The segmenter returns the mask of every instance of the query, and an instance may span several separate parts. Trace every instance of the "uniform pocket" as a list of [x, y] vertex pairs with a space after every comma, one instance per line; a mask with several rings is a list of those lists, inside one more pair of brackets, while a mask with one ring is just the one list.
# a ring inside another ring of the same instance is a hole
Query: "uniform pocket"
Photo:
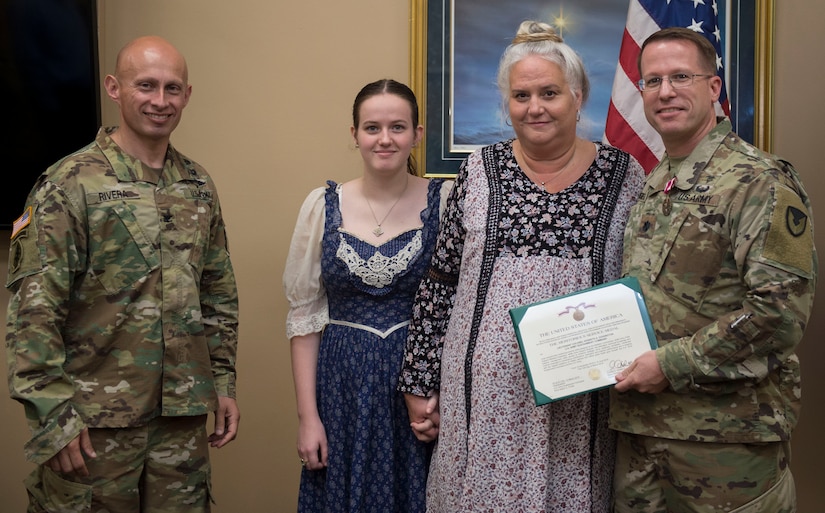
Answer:
[[66, 480], [46, 466], [41, 465], [27, 477], [25, 483], [31, 502], [30, 510], [48, 512], [73, 513], [91, 512], [92, 500], [92, 487]]
[[125, 202], [107, 202], [100, 205], [91, 205], [89, 214], [90, 226], [89, 230], [90, 236], [89, 244], [90, 267], [95, 277], [108, 294], [115, 294], [130, 287], [159, 266], [159, 256], [153, 245], [147, 232], [151, 227], [141, 227], [132, 209], [142, 206]]
[[657, 282], [662, 289], [669, 291], [671, 297], [697, 311], [704, 301], [709, 290], [724, 271], [722, 266], [730, 245], [729, 240], [723, 236], [716, 226], [707, 223], [691, 213], [683, 211], [683, 214], [674, 219], [668, 231], [658, 262], [653, 266], [651, 280]]
[[189, 263], [200, 273], [202, 269], [205, 252], [209, 244], [210, 224], [212, 216], [213, 202], [212, 191], [189, 182], [181, 182], [175, 184], [158, 196], [158, 208], [162, 212], [164, 237], [170, 245], [174, 253], [176, 261]]
[[182, 226], [184, 233], [188, 234], [192, 242], [189, 254], [188, 262], [200, 272], [202, 270], [203, 262], [210, 240], [210, 224], [212, 212], [212, 207], [211, 203], [201, 200], [194, 200], [188, 207], [186, 212], [191, 214], [187, 217], [188, 222]]
[[779, 478], [778, 482], [765, 493], [756, 499], [742, 506], [731, 511], [730, 513], [762, 513], [766, 512], [775, 513], [791, 513], [796, 511], [796, 497], [794, 480], [789, 469], [786, 469]]

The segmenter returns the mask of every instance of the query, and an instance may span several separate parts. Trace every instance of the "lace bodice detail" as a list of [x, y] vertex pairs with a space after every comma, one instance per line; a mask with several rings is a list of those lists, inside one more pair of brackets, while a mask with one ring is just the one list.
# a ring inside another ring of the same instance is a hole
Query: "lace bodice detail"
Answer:
[[386, 240], [376, 246], [342, 229], [342, 221], [339, 198], [340, 186], [331, 182], [325, 193], [325, 223], [321, 264], [321, 277], [326, 288], [330, 319], [359, 323], [383, 330], [410, 318], [413, 298], [422, 277], [429, 265], [438, 229], [439, 184], [430, 184], [428, 195], [428, 205], [420, 214], [421, 226]]
[[360, 278], [367, 286], [380, 288], [388, 286], [393, 282], [394, 277], [408, 270], [410, 263], [421, 250], [422, 246], [422, 231], [418, 229], [410, 242], [394, 255], [386, 256], [378, 249], [366, 260], [349, 244], [343, 234], [340, 235], [340, 241], [336, 256], [344, 262], [351, 273]]
[[375, 246], [343, 230], [340, 209], [340, 185], [330, 181], [326, 187], [313, 190], [306, 199], [299, 214], [284, 273], [284, 289], [290, 305], [286, 326], [288, 338], [323, 331], [330, 319], [371, 325], [380, 331], [409, 319], [412, 299], [424, 273], [429, 266], [439, 225], [440, 212], [444, 207], [452, 183], [433, 178], [428, 186], [427, 205], [420, 213], [420, 227], [400, 234]]

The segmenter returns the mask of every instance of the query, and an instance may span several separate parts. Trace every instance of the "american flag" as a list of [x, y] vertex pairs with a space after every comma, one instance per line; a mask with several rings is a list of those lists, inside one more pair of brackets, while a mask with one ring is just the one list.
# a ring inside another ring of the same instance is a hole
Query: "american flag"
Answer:
[[24, 228], [31, 222], [32, 208], [31, 206], [28, 206], [23, 213], [18, 219], [13, 222], [12, 232], [10, 238], [12, 239]]
[[731, 115], [725, 86], [722, 59], [721, 31], [718, 22], [718, 9], [717, 0], [630, 0], [626, 25], [621, 44], [619, 56], [606, 123], [604, 141], [633, 155], [648, 172], [657, 164], [664, 152], [664, 147], [659, 136], [645, 119], [642, 102], [637, 84], [640, 78], [637, 67], [637, 58], [642, 44], [649, 35], [662, 28], [676, 26], [689, 28], [706, 36], [717, 49], [717, 74], [724, 80], [717, 110], [726, 115]]

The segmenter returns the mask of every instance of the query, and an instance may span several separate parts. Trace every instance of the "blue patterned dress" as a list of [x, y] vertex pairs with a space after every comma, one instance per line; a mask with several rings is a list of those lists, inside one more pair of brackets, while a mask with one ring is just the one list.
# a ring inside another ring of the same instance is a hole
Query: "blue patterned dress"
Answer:
[[317, 367], [317, 397], [319, 414], [326, 430], [329, 452], [328, 468], [318, 471], [302, 470], [298, 512], [328, 512], [423, 513], [430, 446], [417, 440], [411, 430], [403, 395], [396, 391], [403, 356], [414, 295], [429, 264], [438, 230], [441, 180], [432, 180], [428, 190], [428, 206], [421, 214], [422, 228], [408, 231], [375, 246], [340, 229], [342, 220], [339, 204], [339, 185], [329, 181], [325, 194], [325, 209], [321, 264], [321, 277], [329, 308], [329, 323], [323, 331]]

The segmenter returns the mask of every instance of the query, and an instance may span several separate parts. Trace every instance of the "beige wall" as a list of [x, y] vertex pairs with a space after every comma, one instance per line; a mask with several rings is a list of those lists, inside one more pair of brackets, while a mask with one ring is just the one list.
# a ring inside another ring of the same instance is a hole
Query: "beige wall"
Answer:
[[[139, 2], [100, 0], [101, 67], [110, 72], [117, 49], [134, 36], [153, 33], [169, 38], [188, 58], [193, 97], [173, 140], [177, 147], [207, 167], [220, 187], [241, 296], [241, 341], [239, 359], [239, 400], [242, 412], [240, 439], [213, 454], [216, 512], [278, 512], [295, 510], [299, 467], [294, 445], [296, 425], [288, 346], [284, 336], [285, 301], [281, 291], [281, 273], [296, 213], [305, 194], [328, 178], [344, 180], [359, 174], [360, 164], [349, 137], [351, 99], [363, 83], [386, 76], [408, 81], [409, 6], [406, 0], [304, 0], [297, 2], [262, 0], [143, 0]], [[817, 202], [825, 193], [825, 178], [818, 176], [819, 123], [825, 116], [825, 106], [819, 94], [825, 71], [815, 64], [825, 43], [825, 14], [815, 0], [782, 0], [777, 7], [775, 150], [797, 165], [814, 200], [820, 231], [825, 230], [825, 206]], [[825, 348], [816, 344], [825, 326], [825, 303], [820, 299], [801, 350], [805, 383], [805, 410], [794, 440], [794, 468], [799, 490], [801, 513], [819, 513], [825, 500], [820, 468], [825, 452], [818, 436], [825, 428], [825, 414], [818, 407], [825, 399]], [[28, 435], [21, 407], [1, 393], [0, 418], [4, 418], [0, 439], [0, 495], [3, 511], [24, 511], [25, 494], [20, 482], [32, 466], [23, 461], [21, 447]], [[9, 238], [0, 234], [0, 275], [5, 276]], [[111, 103], [104, 100], [104, 122], [113, 123], [118, 117]], [[0, 304], [6, 304], [8, 295], [0, 290]], [[820, 236], [818, 247], [825, 252], [825, 243]]]
[[819, 62], [825, 43], [825, 11], [818, 0], [776, 0], [776, 53], [774, 115], [774, 151], [792, 162], [801, 174], [813, 204], [816, 227], [816, 245], [819, 251], [821, 269], [813, 315], [798, 352], [802, 363], [803, 377], [803, 408], [800, 423], [792, 441], [794, 475], [796, 479], [800, 513], [822, 513], [825, 502], [825, 490], [821, 467], [825, 459], [825, 442], [822, 437], [825, 432], [825, 368], [825, 346], [821, 343], [825, 330], [825, 264], [825, 177], [821, 169], [822, 122], [825, 117], [825, 105], [821, 93], [825, 69], [813, 63]]

